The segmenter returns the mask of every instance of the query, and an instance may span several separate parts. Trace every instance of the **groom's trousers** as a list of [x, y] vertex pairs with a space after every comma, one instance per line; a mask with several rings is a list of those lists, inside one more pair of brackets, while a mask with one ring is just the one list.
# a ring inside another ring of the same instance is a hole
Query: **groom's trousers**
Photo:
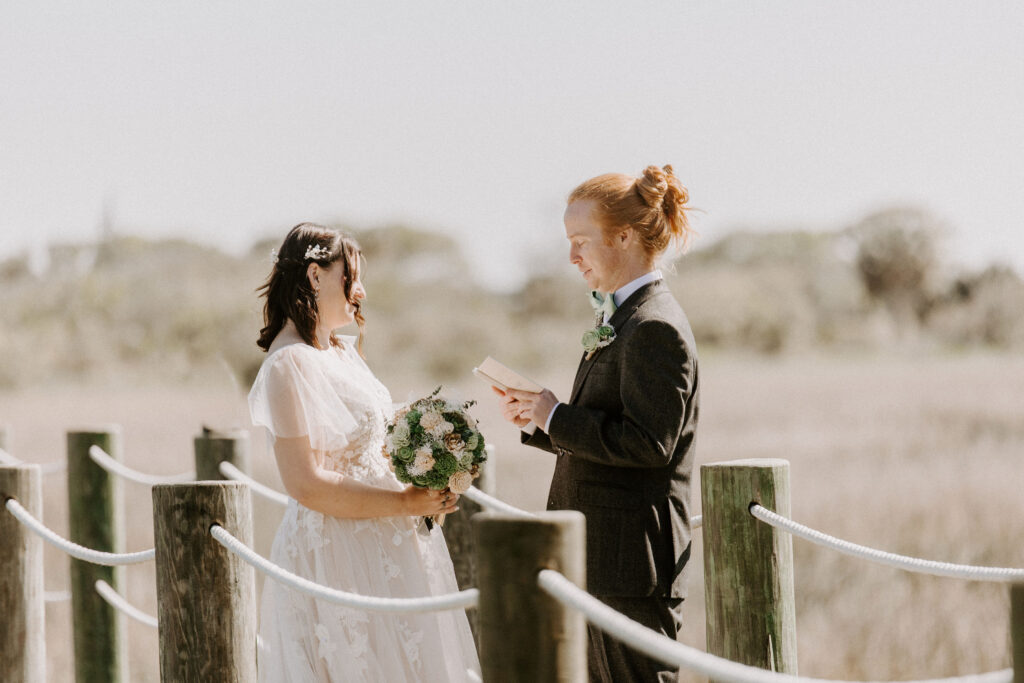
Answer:
[[[651, 658], [631, 648], [612, 636], [588, 624], [589, 645], [588, 652], [589, 683], [667, 683], [677, 681], [678, 670]], [[682, 623], [682, 598], [645, 597], [639, 598], [596, 596], [603, 602], [617, 611], [642, 624], [675, 640]]]

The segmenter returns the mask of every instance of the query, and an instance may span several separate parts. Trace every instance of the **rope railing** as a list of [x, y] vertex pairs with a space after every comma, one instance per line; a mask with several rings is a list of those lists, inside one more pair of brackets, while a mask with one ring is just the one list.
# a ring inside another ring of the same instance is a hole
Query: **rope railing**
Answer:
[[86, 548], [62, 537], [47, 527], [30, 513], [14, 498], [8, 498], [5, 503], [5, 508], [20, 522], [43, 539], [72, 557], [95, 564], [106, 566], [115, 566], [135, 564], [155, 559], [155, 548], [131, 553], [112, 553]]
[[44, 602], [51, 603], [65, 602], [71, 600], [71, 595], [70, 591], [44, 591]]
[[[96, 591], [107, 603], [127, 616], [143, 624], [158, 629], [158, 619], [144, 612], [131, 604], [106, 582], [102, 580], [97, 580], [94, 585]], [[266, 650], [261, 636], [257, 635], [257, 647], [261, 650]]]
[[262, 484], [244, 473], [231, 463], [227, 461], [222, 461], [218, 467], [222, 475], [232, 480], [242, 482], [248, 484], [255, 493], [265, 498], [281, 505], [288, 505], [288, 496]]
[[380, 612], [403, 613], [413, 613], [467, 608], [476, 606], [479, 594], [477, 589], [468, 589], [456, 593], [415, 598], [386, 598], [354, 594], [321, 585], [297, 575], [271, 562], [254, 551], [221, 526], [214, 524], [209, 531], [216, 541], [247, 563], [281, 584], [313, 597], [351, 608]]
[[39, 463], [32, 463], [24, 461], [10, 454], [4, 450], [0, 448], [0, 464], [12, 466], [31, 465], [39, 465], [41, 474], [46, 475], [60, 472], [66, 469], [66, 463], [61, 462]]
[[[529, 518], [535, 518], [536, 514], [521, 509], [514, 506], [488, 494], [475, 487], [470, 487], [464, 495], [471, 500], [484, 507], [498, 512], [502, 512], [520, 517]], [[691, 518], [691, 529], [701, 528], [702, 523], [702, 515], [697, 515]]]
[[518, 508], [487, 494], [475, 487], [471, 486], [464, 495], [471, 500], [485, 508], [519, 517], [528, 518], [536, 518], [535, 514]]
[[844, 554], [912, 572], [948, 577], [980, 581], [1005, 582], [1024, 581], [1024, 569], [963, 565], [916, 558], [879, 550], [840, 539], [800, 524], [769, 510], [753, 502], [750, 507], [750, 513], [760, 521], [821, 546], [830, 548]]
[[[681, 643], [636, 622], [610, 607], [577, 586], [557, 571], [545, 569], [539, 572], [537, 580], [542, 590], [563, 605], [581, 613], [588, 622], [631, 647], [667, 664], [687, 669], [710, 679], [724, 683], [848, 683], [841, 681], [797, 676], [769, 671], [724, 659]], [[1012, 683], [1014, 671], [1006, 669], [994, 672], [951, 678], [910, 681], [900, 683]]]
[[104, 580], [97, 580], [94, 585], [95, 589], [100, 596], [110, 605], [127, 616], [143, 624], [154, 628], [158, 627], [158, 619], [140, 610], [132, 605]]
[[88, 452], [91, 460], [106, 471], [139, 484], [150, 486], [163, 484], [191, 482], [195, 480], [195, 472], [190, 472], [173, 475], [152, 475], [140, 472], [117, 461], [98, 446], [91, 445]]

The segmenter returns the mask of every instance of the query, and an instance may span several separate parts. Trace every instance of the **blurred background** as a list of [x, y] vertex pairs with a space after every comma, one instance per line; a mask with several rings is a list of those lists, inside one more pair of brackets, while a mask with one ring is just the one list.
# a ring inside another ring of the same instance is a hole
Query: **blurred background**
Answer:
[[[1024, 194], [1024, 8], [1014, 3], [921, 2], [618, 3], [242, 3], [14, 2], [0, 5], [0, 412], [12, 454], [35, 463], [62, 459], [65, 430], [111, 423], [121, 425], [126, 463], [149, 473], [170, 474], [191, 468], [191, 439], [203, 427], [249, 426], [245, 396], [263, 357], [255, 345], [262, 312], [255, 290], [271, 270], [269, 254], [293, 224], [310, 219], [354, 233], [367, 254], [367, 360], [398, 401], [417, 397], [440, 385], [470, 398], [497, 453], [500, 497], [520, 506], [541, 509], [553, 464], [548, 455], [524, 449], [470, 369], [490, 354], [567, 397], [591, 315], [584, 285], [569, 263], [561, 220], [566, 193], [588, 176], [670, 162], [691, 193], [697, 237], [690, 251], [666, 264], [667, 281], [689, 316], [699, 344], [703, 387], [698, 463], [750, 457], [781, 457], [791, 461], [795, 518], [842, 538], [918, 557], [976, 564], [1024, 567], [1020, 498], [1024, 439]], [[803, 675], [853, 679], [927, 678], [987, 671], [1008, 666], [1007, 597], [999, 586], [903, 574], [795, 542], [799, 661]], [[70, 676], [70, 611], [56, 603], [47, 608], [48, 675], [57, 682]], [[152, 546], [149, 492], [128, 483], [128, 549]], [[130, 628], [132, 680], [157, 681], [156, 633]], [[698, 575], [685, 608], [683, 641], [703, 648], [703, 588]], [[149, 613], [156, 612], [151, 566], [128, 569], [127, 597]], [[46, 479], [46, 522], [66, 532], [66, 484], [59, 475]], [[267, 554], [280, 512], [256, 500], [257, 549]], [[256, 478], [281, 487], [262, 434], [252, 432]], [[65, 557], [47, 547], [47, 590], [67, 587]]]

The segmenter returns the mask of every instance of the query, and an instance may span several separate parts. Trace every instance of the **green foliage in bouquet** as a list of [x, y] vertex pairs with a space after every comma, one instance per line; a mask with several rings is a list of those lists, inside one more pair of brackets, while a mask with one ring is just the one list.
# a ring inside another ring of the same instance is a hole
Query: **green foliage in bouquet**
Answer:
[[399, 481], [436, 490], [448, 489], [457, 494], [463, 494], [468, 489], [479, 472], [479, 464], [486, 460], [485, 439], [477, 428], [477, 421], [467, 412], [476, 402], [457, 403], [440, 396], [441, 386], [428, 396], [417, 400], [397, 413], [388, 425], [384, 452]]

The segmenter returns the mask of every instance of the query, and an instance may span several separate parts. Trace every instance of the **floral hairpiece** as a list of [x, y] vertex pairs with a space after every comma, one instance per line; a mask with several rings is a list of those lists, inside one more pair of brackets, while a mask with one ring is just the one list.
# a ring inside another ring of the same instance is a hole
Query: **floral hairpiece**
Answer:
[[279, 260], [278, 253], [276, 248], [271, 248], [269, 254], [270, 264], [276, 265]]
[[328, 257], [330, 251], [327, 247], [320, 245], [315, 245], [315, 244], [308, 247], [305, 253], [304, 259], [322, 260]]

